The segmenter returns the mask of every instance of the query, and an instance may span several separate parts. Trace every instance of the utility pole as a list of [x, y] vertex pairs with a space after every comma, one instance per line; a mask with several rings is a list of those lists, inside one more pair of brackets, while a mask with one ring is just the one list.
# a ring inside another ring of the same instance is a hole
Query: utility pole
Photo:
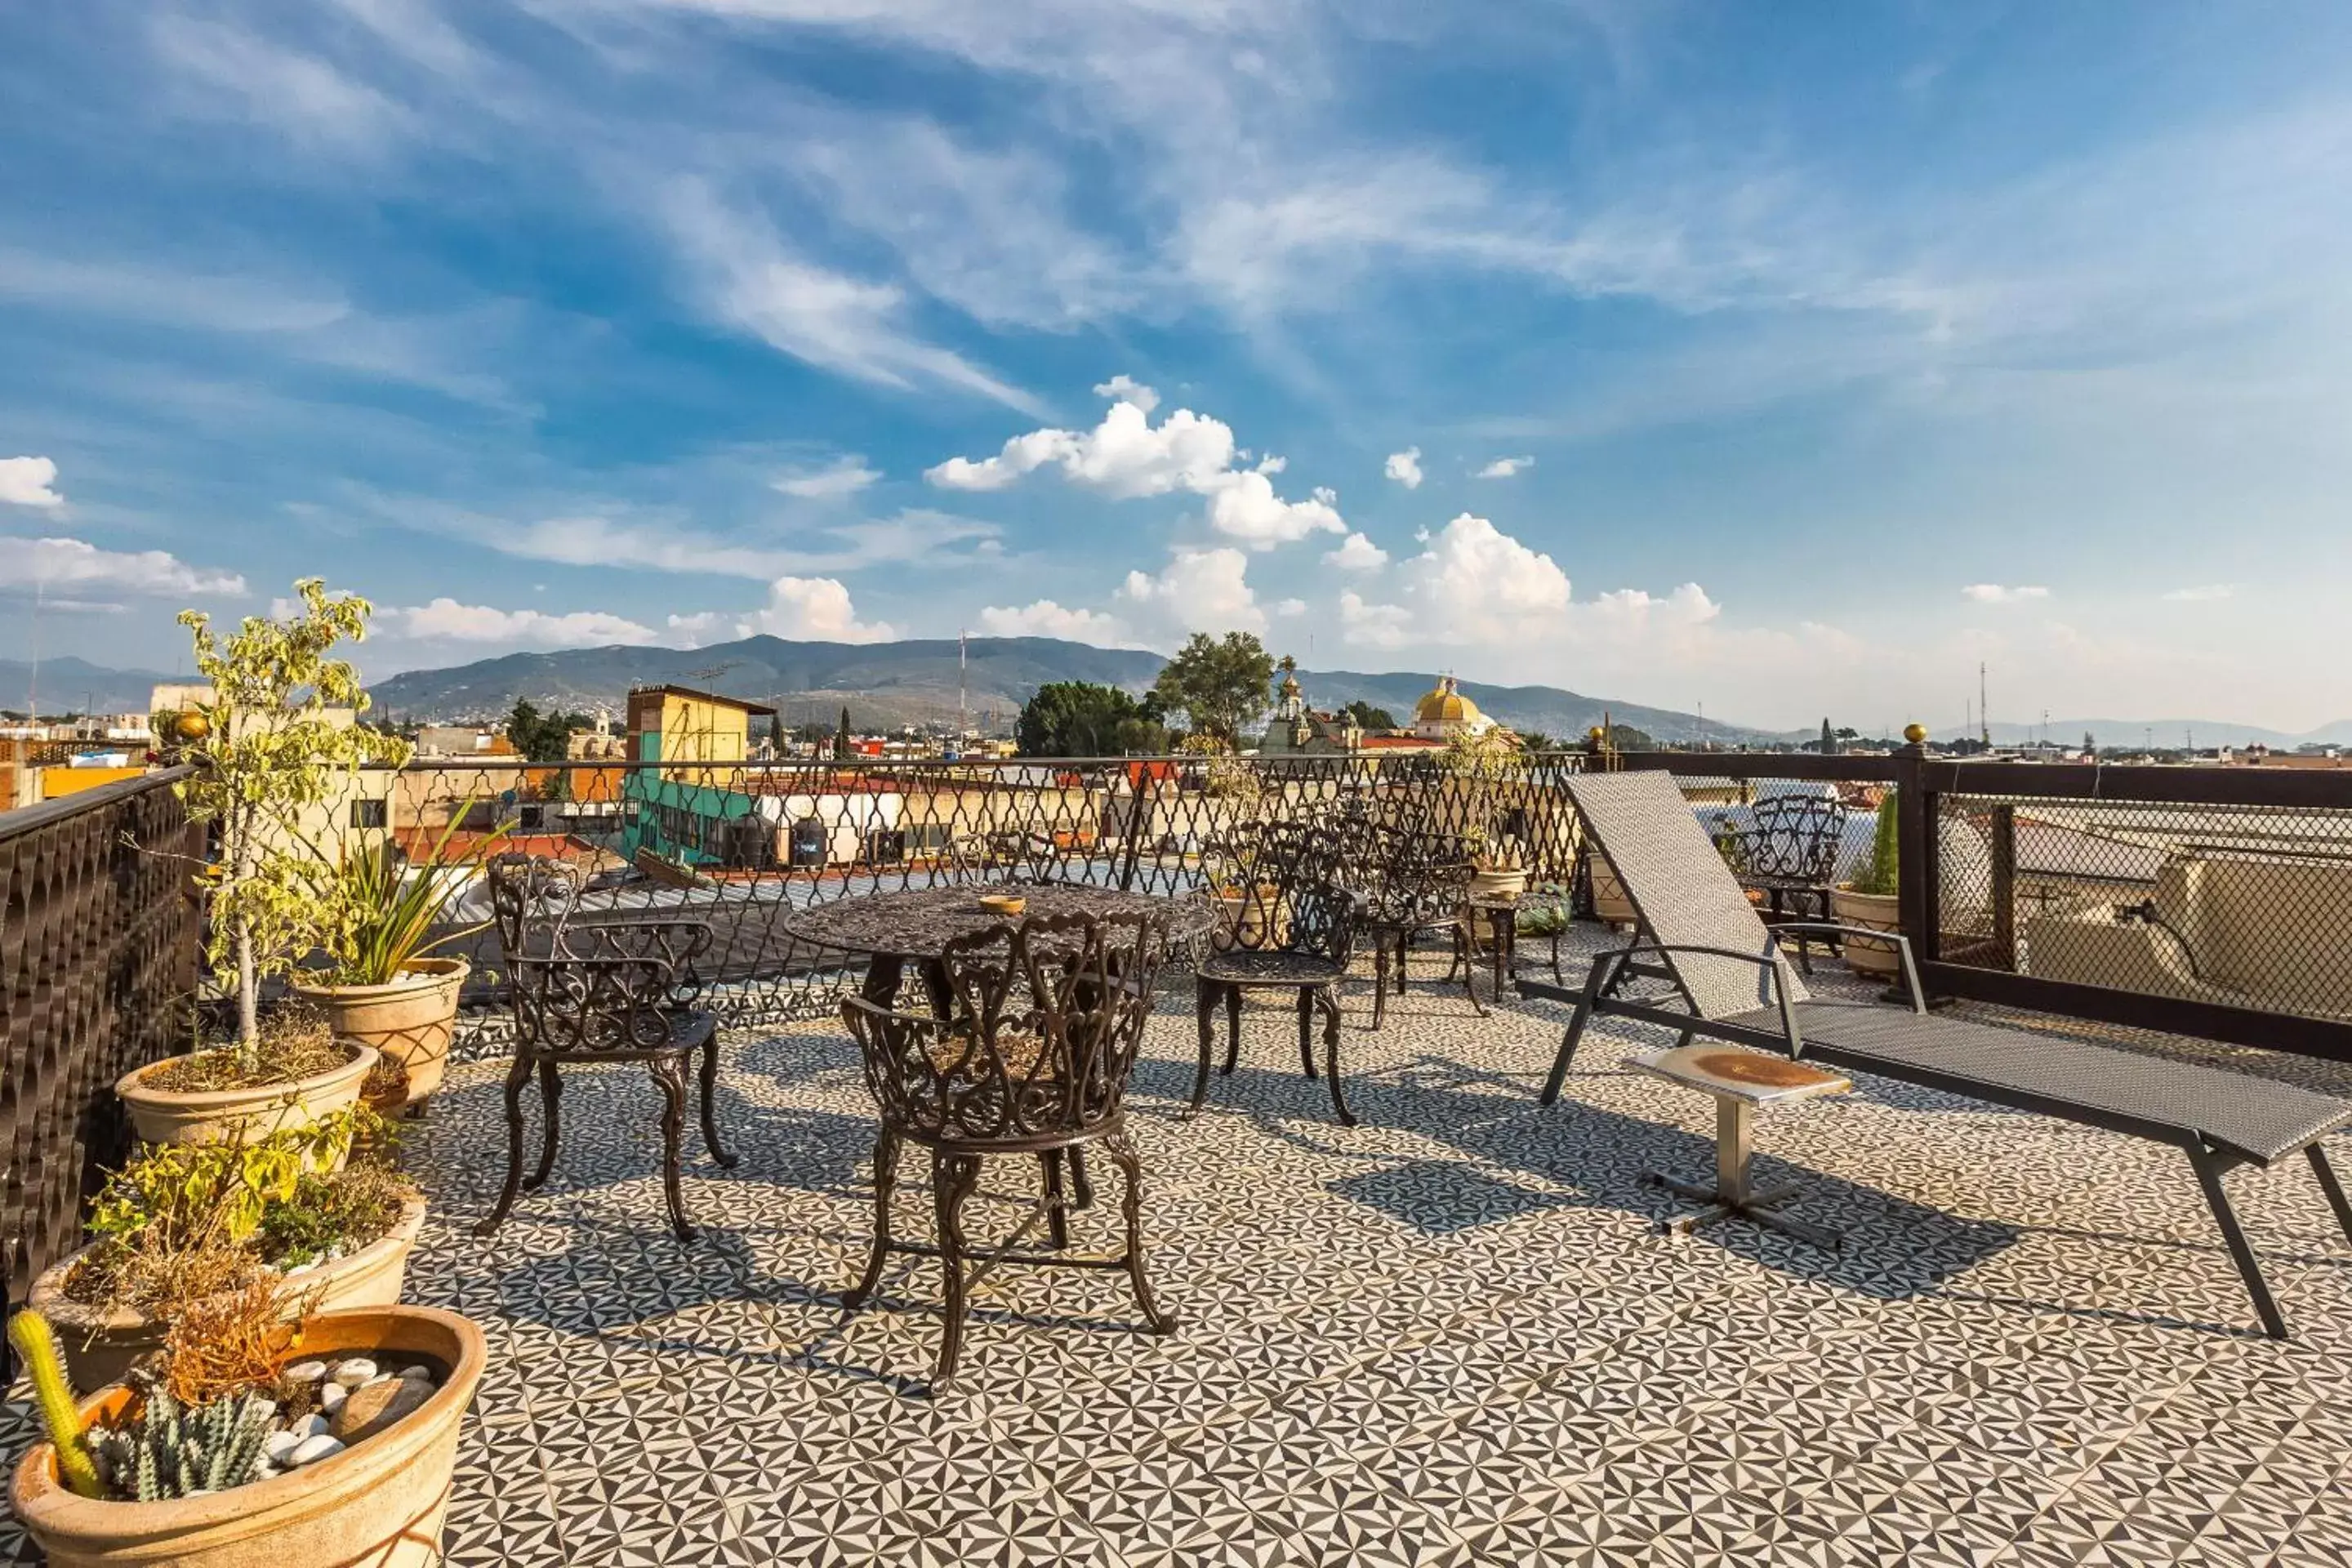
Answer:
[[1984, 747], [1989, 751], [1990, 746], [1989, 710], [1987, 694], [1987, 667], [1985, 661], [1979, 661], [1979, 690], [1978, 700], [1978, 717], [1980, 728], [1979, 738]]
[[957, 732], [959, 747], [969, 727], [967, 694], [968, 634], [960, 628], [959, 637], [959, 723]]

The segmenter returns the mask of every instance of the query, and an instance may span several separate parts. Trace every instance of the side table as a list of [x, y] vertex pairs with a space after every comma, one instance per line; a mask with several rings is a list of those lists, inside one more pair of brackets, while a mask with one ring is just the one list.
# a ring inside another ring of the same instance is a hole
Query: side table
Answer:
[[1837, 1232], [1785, 1217], [1774, 1211], [1800, 1191], [1793, 1184], [1756, 1192], [1750, 1179], [1752, 1119], [1755, 1109], [1850, 1090], [1850, 1079], [1803, 1062], [1727, 1046], [1693, 1044], [1632, 1058], [1633, 1067], [1669, 1081], [1714, 1095], [1717, 1110], [1717, 1172], [1713, 1184], [1657, 1172], [1644, 1172], [1643, 1180], [1705, 1206], [1695, 1212], [1657, 1221], [1659, 1232], [1688, 1235], [1703, 1226], [1736, 1216], [1830, 1250], [1842, 1250], [1842, 1237]]

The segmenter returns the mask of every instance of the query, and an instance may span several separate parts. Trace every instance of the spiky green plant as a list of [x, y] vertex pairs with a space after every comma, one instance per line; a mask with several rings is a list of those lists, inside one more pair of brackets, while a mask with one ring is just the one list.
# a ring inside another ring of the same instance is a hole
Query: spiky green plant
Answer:
[[470, 795], [451, 818], [411, 877], [390, 845], [368, 846], [344, 857], [331, 873], [341, 914], [327, 944], [335, 956], [334, 983], [348, 985], [383, 985], [395, 982], [408, 963], [486, 928], [486, 920], [436, 938], [431, 934], [447, 900], [459, 890], [509, 832], [513, 824], [502, 824], [453, 858], [447, 847], [466, 820], [473, 798]]
[[1871, 852], [1848, 886], [1857, 893], [1892, 896], [1899, 890], [1899, 817], [1897, 792], [1889, 788], [1879, 805]]
[[8, 1326], [9, 1338], [23, 1359], [32, 1383], [42, 1420], [58, 1455], [59, 1479], [68, 1490], [82, 1497], [102, 1498], [104, 1489], [84, 1434], [83, 1423], [63, 1372], [53, 1331], [42, 1314], [26, 1310], [16, 1314]]
[[226, 1395], [193, 1408], [181, 1405], [160, 1382], [146, 1388], [142, 1410], [133, 1421], [93, 1433], [92, 1451], [106, 1483], [119, 1496], [147, 1502], [223, 1490], [252, 1479], [278, 1416], [275, 1400], [257, 1391]]

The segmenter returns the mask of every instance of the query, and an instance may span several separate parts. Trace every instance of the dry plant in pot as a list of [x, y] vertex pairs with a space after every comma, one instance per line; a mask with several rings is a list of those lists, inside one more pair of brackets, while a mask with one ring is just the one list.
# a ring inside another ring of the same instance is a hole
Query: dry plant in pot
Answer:
[[50, 1329], [38, 1311], [21, 1312], [9, 1327], [34, 1384], [46, 1436], [17, 1464], [11, 1493], [14, 1509], [55, 1568], [173, 1563], [184, 1568], [425, 1568], [441, 1561], [440, 1539], [461, 1422], [486, 1362], [481, 1333], [462, 1317], [431, 1309], [397, 1307], [320, 1313], [289, 1324], [278, 1319], [274, 1295], [258, 1286], [183, 1318], [158, 1363], [78, 1404], [68, 1390]]
[[193, 633], [194, 660], [214, 695], [197, 706], [183, 756], [194, 769], [181, 788], [193, 817], [213, 824], [216, 855], [198, 868], [198, 884], [207, 901], [208, 955], [214, 973], [232, 978], [237, 1021], [234, 1041], [135, 1069], [116, 1085], [141, 1138], [153, 1143], [258, 1138], [352, 1103], [376, 1057], [367, 1046], [339, 1042], [323, 1066], [296, 1074], [269, 1054], [258, 1004], [264, 981], [291, 973], [305, 955], [326, 945], [341, 917], [341, 905], [321, 885], [320, 863], [305, 841], [306, 826], [331, 817], [347, 799], [360, 799], [362, 765], [405, 762], [407, 744], [356, 722], [367, 703], [354, 667], [331, 654], [341, 642], [362, 640], [371, 606], [353, 595], [330, 596], [317, 579], [296, 584], [300, 608], [282, 620], [251, 616], [226, 637], [215, 637], [207, 616], [189, 610], [179, 618]]
[[[138, 1361], [154, 1355], [181, 1318], [227, 1297], [260, 1288], [278, 1302], [277, 1316], [289, 1321], [309, 1309], [388, 1305], [399, 1300], [408, 1255], [425, 1215], [423, 1197], [386, 1163], [393, 1139], [381, 1119], [361, 1107], [249, 1143], [160, 1145], [143, 1150], [111, 1174], [94, 1205], [89, 1226], [94, 1241], [39, 1276], [29, 1299], [58, 1327], [74, 1384], [87, 1391], [120, 1379]], [[331, 1169], [355, 1142], [369, 1145], [371, 1156]]]

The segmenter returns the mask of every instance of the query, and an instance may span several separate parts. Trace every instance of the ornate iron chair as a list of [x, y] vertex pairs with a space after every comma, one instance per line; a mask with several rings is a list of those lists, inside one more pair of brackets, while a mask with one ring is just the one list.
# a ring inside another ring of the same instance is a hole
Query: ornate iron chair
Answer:
[[[509, 1165], [501, 1195], [475, 1234], [488, 1237], [503, 1222], [520, 1191], [539, 1189], [551, 1173], [559, 1136], [562, 1064], [644, 1061], [664, 1094], [665, 1192], [674, 1230], [688, 1241], [698, 1234], [685, 1215], [679, 1184], [688, 1058], [700, 1051], [700, 1120], [704, 1143], [715, 1163], [729, 1169], [738, 1163], [719, 1140], [714, 1107], [718, 1064], [717, 1017], [691, 1005], [700, 988], [690, 963], [711, 940], [708, 923], [669, 917], [575, 921], [583, 876], [578, 865], [551, 858], [508, 854], [495, 858], [487, 868], [494, 913], [503, 946], [516, 1024], [514, 1065], [505, 1081]], [[531, 1176], [523, 1177], [523, 1089], [534, 1074], [540, 1079], [544, 1120], [540, 1160]]]
[[1789, 795], [1768, 797], [1751, 806], [1748, 825], [1730, 834], [1734, 870], [1743, 888], [1767, 894], [1770, 921], [1829, 921], [1831, 889], [1847, 818], [1847, 808], [1832, 796]]
[[[1124, 1269], [1151, 1332], [1171, 1333], [1177, 1320], [1156, 1304], [1145, 1276], [1140, 1232], [1141, 1163], [1124, 1126], [1123, 1095], [1151, 1008], [1152, 979], [1167, 942], [1167, 922], [1160, 916], [1039, 916], [954, 940], [942, 953], [950, 1002], [945, 1018], [891, 1011], [861, 997], [844, 1002], [844, 1018], [857, 1042], [881, 1121], [876, 1146], [876, 1224], [867, 1268], [843, 1302], [853, 1310], [870, 1299], [890, 1251], [940, 1257], [943, 1264], [945, 1331], [932, 1381], [935, 1388], [951, 1379], [960, 1357], [968, 1290], [985, 1273], [1003, 1263]], [[1069, 1256], [1063, 1161], [1098, 1142], [1124, 1173], [1124, 1251], [1116, 1258]], [[961, 1209], [977, 1186], [983, 1157], [1033, 1155], [1044, 1167], [1044, 1194], [1027, 1220], [968, 1272]], [[890, 1209], [901, 1145], [909, 1141], [930, 1150], [938, 1241], [931, 1246], [893, 1237]], [[1017, 1251], [1043, 1220], [1050, 1251]]]
[[1223, 927], [1212, 950], [1196, 963], [1196, 1002], [1200, 1050], [1195, 1087], [1186, 1115], [1197, 1112], [1205, 1099], [1213, 1044], [1213, 1015], [1221, 999], [1227, 1016], [1228, 1045], [1222, 1072], [1229, 1076], [1238, 1064], [1242, 994], [1252, 987], [1295, 991], [1299, 1049], [1306, 1076], [1317, 1077], [1312, 1044], [1315, 1014], [1323, 1013], [1327, 1076], [1335, 1112], [1342, 1126], [1357, 1124], [1345, 1101], [1339, 1068], [1339, 1009], [1337, 990], [1349, 967], [1358, 920], [1358, 896], [1342, 884], [1344, 847], [1335, 835], [1301, 822], [1266, 823], [1254, 831]]
[[1391, 974], [1389, 957], [1394, 949], [1394, 994], [1404, 994], [1410, 945], [1421, 933], [1435, 931], [1448, 936], [1465, 994], [1478, 1016], [1486, 1015], [1471, 984], [1473, 964], [1466, 901], [1475, 869], [1464, 845], [1449, 836], [1420, 832], [1375, 823], [1364, 829], [1366, 852], [1360, 875], [1349, 879], [1360, 900], [1360, 923], [1372, 941], [1375, 963], [1375, 994], [1371, 1028], [1381, 1029]]

